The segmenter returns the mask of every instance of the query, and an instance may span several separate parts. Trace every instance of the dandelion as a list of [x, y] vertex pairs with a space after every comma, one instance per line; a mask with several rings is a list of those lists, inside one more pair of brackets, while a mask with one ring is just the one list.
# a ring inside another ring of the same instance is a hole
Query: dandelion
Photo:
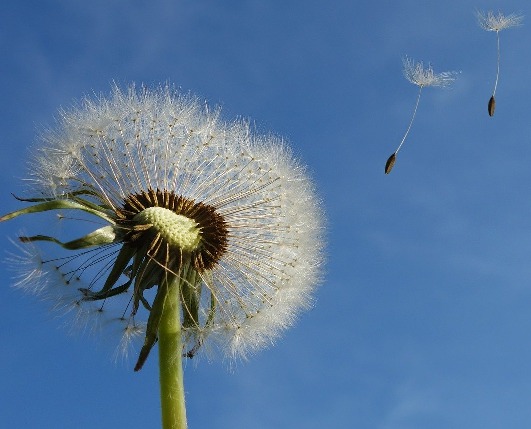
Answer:
[[[156, 342], [159, 350], [162, 417], [163, 427], [186, 427], [182, 366], [182, 357], [191, 357], [205, 349], [233, 358], [243, 358], [274, 341], [312, 301], [312, 292], [319, 282], [322, 250], [322, 215], [310, 179], [282, 141], [276, 137], [255, 135], [245, 121], [222, 122], [219, 110], [211, 111], [191, 95], [182, 95], [167, 87], [153, 90], [132, 87], [125, 91], [115, 87], [110, 96], [84, 100], [77, 108], [62, 112], [57, 129], [47, 132], [33, 159], [30, 181], [31, 198], [18, 198], [31, 205], [0, 218], [4, 221], [25, 214], [45, 212], [77, 213], [69, 224], [79, 228], [81, 218], [99, 223], [83, 237], [65, 240], [48, 235], [21, 235], [23, 249], [13, 261], [19, 271], [16, 286], [50, 299], [54, 308], [75, 312], [75, 319], [91, 320], [116, 310], [122, 329], [121, 349], [127, 354], [131, 341], [140, 335], [144, 340], [134, 370], [140, 370]], [[45, 257], [41, 247], [55, 247], [63, 254], [59, 257]]]
[[498, 83], [500, 70], [500, 39], [499, 32], [505, 29], [520, 26], [523, 20], [523, 15], [515, 14], [515, 13], [505, 16], [500, 12], [496, 15], [491, 11], [486, 13], [478, 11], [477, 13], [477, 17], [480, 27], [487, 31], [495, 31], [497, 38], [497, 69], [495, 82], [493, 92], [488, 103], [488, 110], [489, 116], [493, 116], [494, 114], [496, 104], [495, 95]]
[[406, 79], [413, 84], [419, 87], [416, 103], [413, 112], [409, 125], [398, 147], [392, 155], [388, 159], [385, 166], [385, 174], [389, 174], [391, 171], [395, 163], [397, 155], [408, 135], [412, 126], [419, 104], [422, 91], [423, 88], [431, 86], [438, 87], [445, 87], [451, 84], [455, 79], [455, 72], [449, 72], [435, 73], [430, 64], [426, 69], [422, 62], [416, 62], [406, 57], [403, 61], [403, 72]]

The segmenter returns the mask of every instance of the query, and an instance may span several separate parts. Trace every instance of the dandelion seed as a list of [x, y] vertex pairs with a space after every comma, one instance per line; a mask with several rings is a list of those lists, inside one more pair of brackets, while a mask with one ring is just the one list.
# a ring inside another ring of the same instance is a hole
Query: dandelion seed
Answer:
[[396, 161], [396, 153], [393, 153], [388, 159], [385, 166], [385, 174], [389, 174], [391, 171]]
[[488, 110], [489, 116], [493, 116], [494, 114], [496, 102], [495, 103], [495, 98], [500, 72], [500, 39], [499, 32], [505, 29], [516, 27], [521, 25], [524, 17], [521, 15], [515, 13], [505, 16], [499, 11], [497, 15], [490, 11], [486, 13], [479, 11], [476, 14], [480, 27], [487, 31], [495, 31], [497, 39], [497, 69], [495, 82], [493, 92], [488, 103]]
[[[116, 312], [111, 320], [120, 321], [122, 333], [119, 349], [127, 354], [130, 341], [140, 335], [145, 339], [134, 370], [141, 369], [155, 343], [159, 344], [160, 361], [169, 362], [170, 372], [161, 375], [164, 426], [171, 424], [164, 410], [182, 407], [173, 413], [182, 419], [174, 424], [185, 426], [181, 356], [192, 357], [201, 350], [218, 351], [231, 358], [244, 357], [273, 342], [312, 301], [312, 292], [319, 283], [322, 258], [322, 215], [310, 179], [283, 142], [276, 137], [255, 135], [244, 121], [226, 123], [220, 120], [219, 110], [211, 111], [192, 96], [180, 95], [170, 88], [121, 90], [115, 87], [110, 97], [84, 101], [80, 108], [62, 113], [58, 128], [43, 136], [43, 145], [37, 149], [32, 166], [31, 198], [18, 198], [31, 205], [0, 218], [2, 222], [21, 215], [49, 211], [74, 211], [101, 224], [82, 238], [65, 240], [41, 234], [21, 236], [19, 246], [30, 246], [13, 262], [21, 269], [16, 286], [45, 296], [64, 311], [77, 310], [77, 314], [90, 319], [95, 312], [106, 315]], [[41, 243], [71, 252], [59, 257], [46, 259], [33, 250]], [[64, 216], [62, 222], [79, 223], [79, 216]], [[163, 402], [176, 397], [179, 391], [179, 405]]]
[[435, 73], [430, 64], [426, 69], [422, 62], [416, 62], [406, 57], [403, 61], [403, 72], [406, 79], [413, 84], [419, 87], [416, 103], [413, 112], [409, 125], [398, 147], [392, 155], [388, 159], [385, 166], [385, 173], [389, 174], [394, 165], [398, 153], [406, 139], [411, 129], [414, 119], [416, 115], [422, 91], [422, 88], [431, 86], [438, 87], [445, 87], [450, 85], [455, 79], [456, 72], [449, 72]]
[[488, 103], [488, 112], [491, 117], [494, 115], [496, 103], [494, 95], [492, 95]]

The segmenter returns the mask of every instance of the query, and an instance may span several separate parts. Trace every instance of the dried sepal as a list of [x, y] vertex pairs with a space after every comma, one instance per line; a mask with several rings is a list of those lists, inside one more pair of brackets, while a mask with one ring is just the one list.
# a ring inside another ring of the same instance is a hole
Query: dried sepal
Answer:
[[396, 159], [396, 152], [395, 152], [388, 158], [385, 167], [385, 174], [389, 174], [391, 171], [395, 163]]
[[489, 100], [488, 105], [488, 110], [489, 116], [493, 116], [495, 111], [496, 103], [494, 95], [492, 95]]

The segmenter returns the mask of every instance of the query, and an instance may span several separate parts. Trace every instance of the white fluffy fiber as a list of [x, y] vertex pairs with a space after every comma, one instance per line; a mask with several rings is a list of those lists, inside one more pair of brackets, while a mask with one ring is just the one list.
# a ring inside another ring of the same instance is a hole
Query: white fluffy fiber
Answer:
[[[219, 348], [229, 357], [243, 357], [273, 342], [281, 332], [292, 324], [300, 311], [310, 306], [314, 288], [320, 283], [323, 245], [323, 216], [312, 184], [305, 170], [293, 156], [284, 142], [275, 136], [255, 135], [246, 121], [223, 122], [219, 110], [210, 110], [195, 97], [178, 93], [167, 87], [150, 90], [132, 87], [125, 91], [115, 87], [110, 96], [84, 100], [79, 106], [61, 112], [58, 126], [45, 134], [32, 162], [31, 190], [34, 194], [57, 198], [82, 188], [92, 187], [110, 206], [118, 208], [128, 194], [152, 188], [169, 190], [190, 199], [213, 206], [224, 217], [229, 229], [229, 247], [214, 269], [204, 275], [205, 287], [213, 292], [219, 302], [214, 323], [189, 337], [205, 339], [206, 350]], [[201, 313], [204, 321], [207, 316], [210, 302], [205, 297]], [[50, 284], [35, 286], [37, 277], [33, 275], [30, 280], [38, 291]]]

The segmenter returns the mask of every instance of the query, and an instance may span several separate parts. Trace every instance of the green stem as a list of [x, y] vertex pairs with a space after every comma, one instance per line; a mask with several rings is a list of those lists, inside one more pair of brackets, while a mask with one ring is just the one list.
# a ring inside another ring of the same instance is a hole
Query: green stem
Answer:
[[179, 279], [175, 277], [172, 282], [166, 283], [167, 293], [160, 321], [158, 333], [159, 361], [162, 417], [162, 429], [187, 429], [184, 393], [182, 358], [181, 331], [180, 303], [179, 294], [180, 283]]

